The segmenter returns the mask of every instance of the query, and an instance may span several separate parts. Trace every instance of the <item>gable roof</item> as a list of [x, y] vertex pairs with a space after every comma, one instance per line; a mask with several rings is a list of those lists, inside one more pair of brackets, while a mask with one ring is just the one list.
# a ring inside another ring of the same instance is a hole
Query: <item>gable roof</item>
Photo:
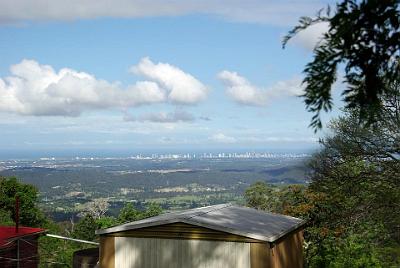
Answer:
[[122, 232], [132, 230], [148, 227], [180, 222], [203, 227], [219, 231], [233, 234], [267, 242], [273, 242], [280, 238], [304, 225], [305, 221], [300, 219], [288, 216], [266, 212], [250, 208], [237, 206], [230, 204], [221, 204], [177, 212], [173, 212], [121, 225], [105, 229], [97, 230], [96, 233], [100, 235], [118, 232]]

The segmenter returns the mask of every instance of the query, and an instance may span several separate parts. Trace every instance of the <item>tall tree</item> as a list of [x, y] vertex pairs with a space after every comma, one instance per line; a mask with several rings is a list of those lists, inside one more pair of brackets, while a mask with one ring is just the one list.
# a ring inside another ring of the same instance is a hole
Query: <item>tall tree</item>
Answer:
[[[360, 262], [366, 267], [370, 266], [379, 267], [376, 262], [385, 267], [395, 267], [399, 264], [400, 241], [399, 230], [400, 214], [394, 211], [400, 211], [400, 184], [399, 177], [400, 163], [392, 153], [391, 138], [385, 141], [381, 136], [381, 128], [363, 127], [358, 124], [357, 116], [351, 114], [334, 121], [330, 126], [332, 133], [322, 141], [323, 149], [314, 155], [310, 163], [311, 171], [310, 176], [311, 182], [308, 191], [318, 194], [323, 197], [309, 212], [310, 218], [309, 227], [307, 231], [308, 239], [313, 242], [308, 251], [309, 260], [317, 267], [325, 267], [334, 260], [339, 265], [349, 266], [342, 254], [352, 255], [354, 263]], [[369, 254], [367, 259], [365, 252]], [[397, 136], [400, 130], [398, 127]]]
[[332, 107], [331, 93], [333, 84], [336, 80], [339, 65], [344, 64], [345, 80], [348, 88], [342, 93], [347, 108], [358, 108], [359, 118], [364, 123], [369, 123], [379, 121], [382, 110], [382, 95], [390, 91], [390, 82], [396, 79], [399, 75], [400, 67], [398, 63], [400, 55], [400, 12], [398, 0], [345, 0], [336, 5], [336, 12], [332, 16], [329, 6], [324, 16], [320, 10], [316, 18], [304, 17], [300, 18], [300, 24], [290, 31], [283, 41], [283, 47], [296, 34], [314, 24], [322, 22], [329, 22], [329, 28], [315, 48], [313, 60], [307, 64], [304, 70], [305, 76], [303, 81], [305, 88], [304, 100], [308, 111], [313, 112], [311, 126], [316, 130], [322, 127], [320, 116], [322, 110], [329, 111]]
[[40, 210], [37, 205], [37, 201], [38, 191], [33, 185], [25, 184], [20, 182], [14, 177], [7, 178], [3, 177], [0, 177], [0, 207], [6, 214], [11, 215], [11, 217], [15, 222], [15, 204], [16, 196], [19, 196], [20, 202], [20, 209], [19, 216], [20, 224], [27, 226], [36, 227], [43, 226], [46, 222], [46, 218]]
[[73, 237], [76, 238], [90, 241], [94, 241], [96, 238], [95, 230], [99, 229], [99, 226], [95, 219], [91, 215], [87, 215], [80, 219], [80, 220], [76, 225], [73, 233], [72, 234]]

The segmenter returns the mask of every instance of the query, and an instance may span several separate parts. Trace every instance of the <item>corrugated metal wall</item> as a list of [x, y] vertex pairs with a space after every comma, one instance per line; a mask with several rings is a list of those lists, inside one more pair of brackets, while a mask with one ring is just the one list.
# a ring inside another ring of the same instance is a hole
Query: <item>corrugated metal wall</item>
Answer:
[[195, 240], [147, 238], [123, 237], [115, 237], [115, 267], [122, 268], [142, 267], [143, 268], [174, 268], [178, 267], [197, 268], [223, 268], [227, 267], [246, 268], [250, 268], [250, 243], [235, 242], [215, 241]]

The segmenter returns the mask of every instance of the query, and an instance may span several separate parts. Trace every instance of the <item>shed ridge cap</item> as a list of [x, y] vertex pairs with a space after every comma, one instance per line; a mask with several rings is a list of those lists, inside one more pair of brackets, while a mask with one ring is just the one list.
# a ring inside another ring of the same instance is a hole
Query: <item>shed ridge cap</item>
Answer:
[[[191, 216], [187, 217], [183, 217], [183, 219], [185, 219], [189, 220], [196, 217], [203, 215], [208, 214], [215, 211], [220, 210], [227, 207], [232, 206], [232, 204], [231, 203], [227, 203], [225, 204], [221, 204], [210, 206], [208, 206], [209, 208], [213, 207], [213, 209], [205, 211], [200, 211], [197, 213]], [[205, 208], [207, 208], [206, 206]]]
[[205, 223], [200, 221], [196, 221], [196, 219], [190, 219], [181, 222], [188, 224], [202, 227], [226, 233], [236, 235], [253, 239], [265, 242], [272, 242], [270, 237], [264, 235], [252, 233], [253, 232], [242, 231], [229, 227], [216, 224], [209, 223]]
[[249, 209], [254, 211], [258, 211], [256, 212], [260, 213], [274, 215], [281, 217], [283, 217], [289, 219], [297, 220], [303, 222], [305, 222], [305, 220], [301, 218], [294, 217], [289, 215], [282, 214], [269, 211], [257, 209], [252, 207], [242, 206], [236, 205], [232, 205], [232, 207], [234, 207], [242, 209]]

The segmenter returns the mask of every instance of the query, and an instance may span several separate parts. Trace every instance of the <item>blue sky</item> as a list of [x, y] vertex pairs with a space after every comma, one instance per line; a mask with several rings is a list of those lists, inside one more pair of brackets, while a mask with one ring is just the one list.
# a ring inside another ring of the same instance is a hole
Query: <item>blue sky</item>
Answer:
[[[74, 1], [67, 7], [60, 1], [38, 1], [34, 4], [27, 0], [14, 5], [3, 0], [0, 7], [0, 146], [4, 154], [15, 151], [38, 151], [52, 153], [56, 151], [121, 151], [125, 152], [179, 150], [185, 151], [214, 149], [233, 150], [237, 149], [262, 150], [303, 150], [315, 148], [317, 138], [324, 133], [315, 134], [308, 126], [311, 116], [298, 96], [302, 91], [301, 80], [303, 67], [311, 58], [311, 50], [327, 25], [317, 25], [293, 40], [284, 51], [281, 45], [282, 38], [301, 15], [312, 15], [327, 3], [320, 1], [282, 1], [278, 4], [274, 1], [229, 1], [170, 1], [170, 6], [161, 1], [114, 1], [115, 7], [105, 0], [82, 5]], [[339, 113], [335, 110], [324, 117], [325, 122]], [[336, 95], [335, 100], [336, 107], [342, 105]], [[47, 4], [51, 8], [43, 8]]]

